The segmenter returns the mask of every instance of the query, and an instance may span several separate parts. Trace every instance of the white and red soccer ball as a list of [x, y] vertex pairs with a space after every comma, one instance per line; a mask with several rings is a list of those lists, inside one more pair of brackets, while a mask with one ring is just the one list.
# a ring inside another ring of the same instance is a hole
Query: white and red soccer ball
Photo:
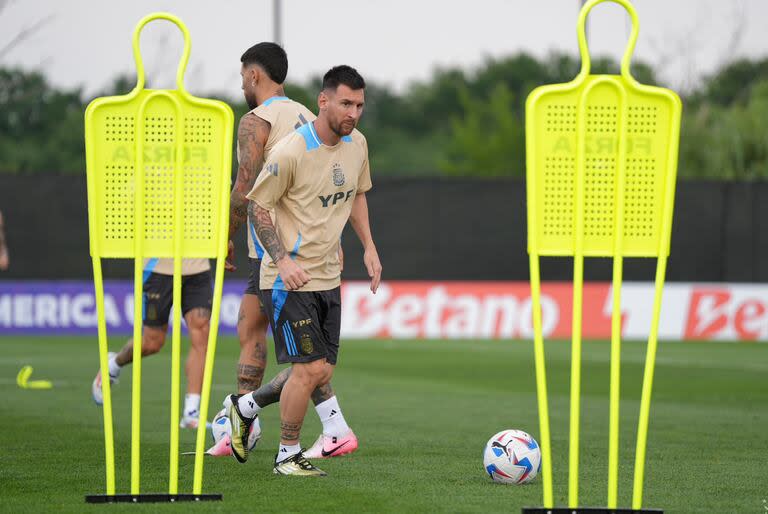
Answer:
[[506, 484], [523, 484], [532, 481], [537, 475], [541, 468], [541, 453], [538, 443], [527, 433], [520, 430], [508, 429], [495, 434], [487, 443], [484, 451], [483, 462], [485, 470], [494, 481]]

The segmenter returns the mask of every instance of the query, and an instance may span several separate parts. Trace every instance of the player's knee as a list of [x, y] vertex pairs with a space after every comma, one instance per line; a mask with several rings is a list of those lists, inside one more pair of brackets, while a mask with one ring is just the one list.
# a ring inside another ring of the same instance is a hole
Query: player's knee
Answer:
[[142, 349], [142, 356], [148, 356], [159, 352], [163, 347], [165, 339], [165, 332], [158, 329], [148, 329], [143, 332]]
[[263, 336], [262, 339], [265, 338], [269, 322], [268, 318], [262, 312], [258, 312], [258, 313], [255, 317], [256, 319], [254, 325], [256, 332], [258, 336]]
[[333, 373], [333, 366], [326, 363], [322, 370], [322, 375], [318, 384], [318, 386], [324, 386], [330, 383]]
[[310, 386], [313, 388], [319, 385], [325, 376], [325, 360], [318, 360], [307, 363], [298, 363], [293, 365], [291, 374], [291, 378], [296, 380], [306, 386]]
[[185, 321], [190, 332], [195, 331], [193, 332], [204, 333], [206, 336], [209, 331], [210, 325], [210, 320], [201, 316], [193, 316], [189, 315], [185, 317]]
[[254, 341], [262, 341], [266, 339], [266, 334], [268, 323], [267, 318], [261, 312], [249, 314], [240, 319], [237, 325], [237, 330], [240, 341], [241, 347], [250, 344], [254, 344]]

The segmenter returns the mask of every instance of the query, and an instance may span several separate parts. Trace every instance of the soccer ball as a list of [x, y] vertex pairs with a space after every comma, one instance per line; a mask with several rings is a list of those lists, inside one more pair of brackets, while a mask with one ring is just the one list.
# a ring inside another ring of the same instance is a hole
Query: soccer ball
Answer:
[[[231, 439], [231, 433], [232, 433], [230, 421], [226, 414], [226, 409], [222, 409], [217, 413], [212, 422], [211, 429], [214, 444], [218, 443], [225, 436]], [[249, 451], [253, 450], [261, 436], [261, 430], [258, 416], [251, 425], [249, 433], [248, 446]]]
[[520, 430], [508, 429], [495, 434], [486, 444], [483, 461], [485, 470], [494, 481], [506, 484], [522, 484], [532, 481], [537, 475], [541, 468], [541, 451], [536, 441], [528, 434]]

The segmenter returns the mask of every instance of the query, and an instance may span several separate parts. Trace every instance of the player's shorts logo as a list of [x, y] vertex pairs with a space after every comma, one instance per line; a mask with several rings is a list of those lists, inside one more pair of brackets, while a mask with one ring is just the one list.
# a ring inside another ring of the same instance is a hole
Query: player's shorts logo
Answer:
[[308, 355], [313, 352], [313, 344], [310, 335], [307, 333], [303, 333], [300, 338], [300, 344], [302, 353]]
[[340, 163], [333, 163], [333, 184], [338, 187], [344, 185], [345, 181], [345, 177], [342, 169]]
[[311, 324], [313, 319], [310, 318], [297, 321], [291, 321], [291, 325], [292, 324], [294, 328], [298, 328], [306, 326]]

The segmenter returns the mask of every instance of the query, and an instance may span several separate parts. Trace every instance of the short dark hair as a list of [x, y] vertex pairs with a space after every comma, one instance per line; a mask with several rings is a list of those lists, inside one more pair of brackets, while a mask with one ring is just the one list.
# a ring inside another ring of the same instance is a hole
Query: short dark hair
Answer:
[[335, 90], [342, 84], [347, 86], [353, 90], [365, 89], [365, 82], [362, 76], [353, 68], [347, 65], [340, 65], [332, 68], [323, 76], [322, 90]]
[[263, 68], [272, 80], [281, 85], [285, 80], [287, 74], [288, 64], [286, 52], [280, 45], [270, 42], [263, 42], [255, 45], [245, 51], [241, 57], [241, 62], [246, 65], [256, 64]]

